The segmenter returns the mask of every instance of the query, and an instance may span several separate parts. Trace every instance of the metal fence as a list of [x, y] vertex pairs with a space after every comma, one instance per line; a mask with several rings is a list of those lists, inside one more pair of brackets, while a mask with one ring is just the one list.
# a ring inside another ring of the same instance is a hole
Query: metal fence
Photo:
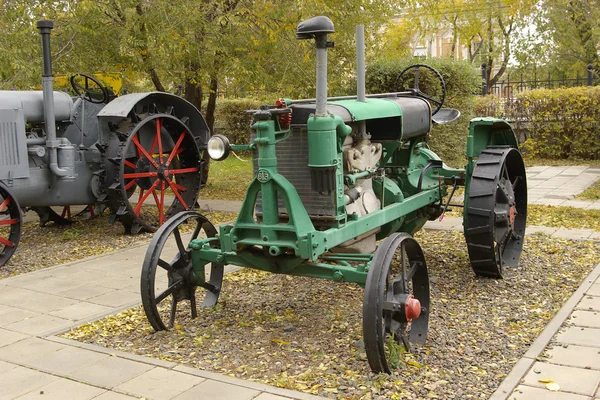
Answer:
[[482, 80], [482, 85], [481, 94], [484, 95], [492, 94], [496, 96], [509, 99], [513, 97], [517, 94], [528, 90], [539, 89], [554, 89], [564, 87], [595, 86], [600, 84], [600, 77], [598, 72], [592, 64], [588, 65], [583, 75], [577, 74], [576, 78], [567, 78], [564, 74], [562, 79], [552, 79], [549, 74], [547, 79], [539, 79], [535, 76], [534, 80], [523, 80], [523, 76], [515, 77], [508, 74], [506, 79], [498, 82], [488, 89], [486, 84], [487, 80], [487, 72], [486, 63], [481, 64]]

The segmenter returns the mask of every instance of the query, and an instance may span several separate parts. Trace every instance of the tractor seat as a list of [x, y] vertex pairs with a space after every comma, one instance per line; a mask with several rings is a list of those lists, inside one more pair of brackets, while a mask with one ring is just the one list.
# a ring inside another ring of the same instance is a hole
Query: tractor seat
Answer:
[[436, 114], [431, 117], [434, 123], [441, 125], [453, 122], [457, 120], [461, 115], [460, 111], [455, 109], [449, 108], [441, 108]]

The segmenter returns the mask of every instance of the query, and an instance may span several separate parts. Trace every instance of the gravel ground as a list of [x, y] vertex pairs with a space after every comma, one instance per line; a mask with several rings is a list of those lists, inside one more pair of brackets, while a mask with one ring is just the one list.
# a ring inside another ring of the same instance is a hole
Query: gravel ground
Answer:
[[[154, 233], [146, 233], [135, 235], [123, 235], [123, 227], [120, 223], [110, 224], [107, 210], [104, 215], [88, 220], [76, 217], [73, 223], [67, 226], [62, 226], [49, 223], [44, 227], [40, 227], [38, 222], [30, 222], [23, 224], [21, 239], [17, 248], [9, 262], [0, 268], [0, 279], [56, 265], [79, 260], [92, 256], [98, 255], [150, 241]], [[217, 212], [204, 213], [209, 220], [216, 224], [232, 220], [236, 214]]]
[[423, 231], [416, 236], [424, 249], [430, 273], [432, 302], [429, 336], [426, 345], [404, 354], [401, 367], [391, 375], [374, 375], [369, 371], [362, 339], [361, 315], [363, 290], [355, 285], [269, 274], [246, 269], [228, 275], [217, 308], [200, 310], [197, 320], [188, 319], [189, 310], [178, 315], [175, 329], [167, 332], [152, 333], [142, 310], [138, 307], [81, 327], [64, 335], [70, 338], [130, 352], [177, 362], [194, 367], [304, 392], [343, 399], [405, 399], [438, 398], [445, 399], [488, 398], [552, 317], [600, 259], [599, 243], [561, 240], [542, 235], [528, 236], [520, 267], [508, 271], [504, 280], [481, 279], [475, 277], [469, 265], [466, 247], [461, 232]]

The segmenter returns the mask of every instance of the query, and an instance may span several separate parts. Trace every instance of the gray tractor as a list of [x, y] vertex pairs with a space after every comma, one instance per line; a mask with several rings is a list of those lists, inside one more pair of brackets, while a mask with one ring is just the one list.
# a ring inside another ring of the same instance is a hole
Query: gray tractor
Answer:
[[[136, 93], [115, 97], [94, 77], [78, 73], [69, 79], [76, 96], [54, 90], [50, 52], [50, 34], [54, 23], [44, 20], [37, 23], [42, 39], [44, 69], [41, 91], [0, 91], [0, 267], [8, 261], [17, 247], [21, 234], [23, 209], [37, 211], [42, 225], [50, 221], [61, 224], [68, 223], [69, 207], [75, 205], [84, 206], [91, 216], [106, 208], [110, 209], [112, 222], [118, 221], [124, 225], [125, 233], [152, 232], [177, 212], [191, 209], [195, 205], [201, 181], [201, 151], [205, 149], [210, 133], [206, 122], [196, 107], [180, 97], [162, 92]], [[56, 212], [56, 207], [63, 207], [63, 213]]]

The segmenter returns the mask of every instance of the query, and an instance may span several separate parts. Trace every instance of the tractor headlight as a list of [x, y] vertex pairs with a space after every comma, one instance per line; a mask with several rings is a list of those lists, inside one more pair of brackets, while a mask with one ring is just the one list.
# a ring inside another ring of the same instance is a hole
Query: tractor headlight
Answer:
[[209, 156], [214, 160], [219, 161], [223, 160], [227, 158], [231, 149], [230, 141], [224, 135], [216, 134], [211, 137], [208, 142], [207, 149]]

